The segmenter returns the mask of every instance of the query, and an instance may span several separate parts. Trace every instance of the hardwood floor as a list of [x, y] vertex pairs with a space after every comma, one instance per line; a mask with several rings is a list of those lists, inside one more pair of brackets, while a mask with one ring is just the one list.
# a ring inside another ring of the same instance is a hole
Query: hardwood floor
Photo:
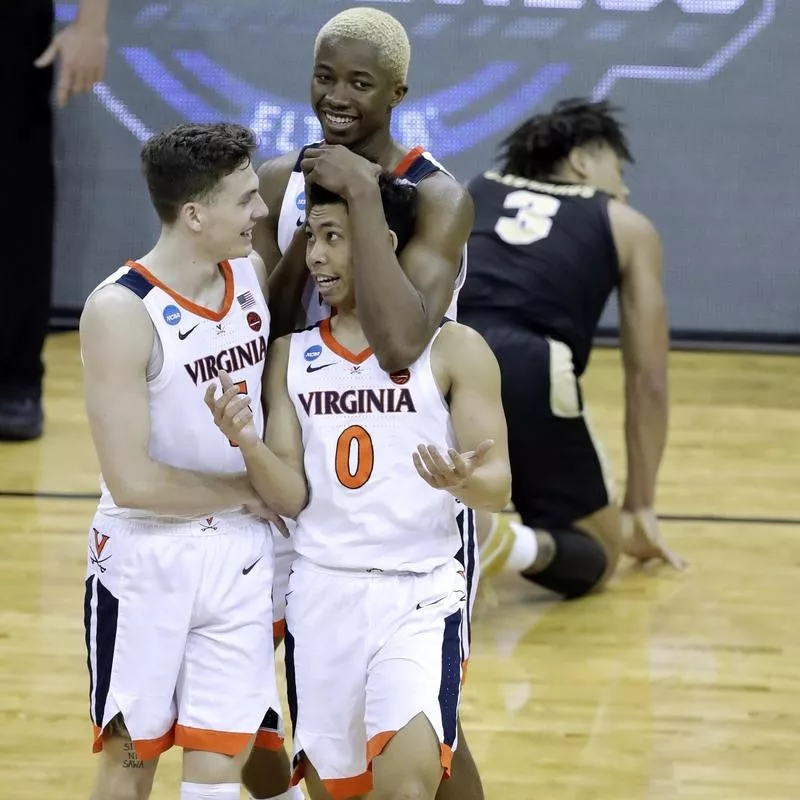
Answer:
[[[499, 604], [484, 609], [474, 627], [473, 653], [463, 708], [464, 724], [484, 778], [488, 800], [762, 800], [795, 800], [800, 794], [800, 630], [794, 609], [800, 554], [800, 359], [788, 356], [673, 353], [671, 382], [673, 407], [669, 449], [662, 475], [659, 503], [669, 541], [691, 562], [687, 573], [623, 567], [605, 595], [573, 603], [555, 603], [515, 576], [495, 583]], [[36, 443], [0, 446], [0, 697], [0, 796], [15, 800], [86, 800], [95, 766], [90, 750], [82, 611], [85, 535], [94, 507], [93, 500], [46, 495], [95, 494], [98, 470], [83, 414], [76, 335], [62, 334], [50, 338], [47, 351], [46, 437]], [[616, 351], [597, 351], [585, 383], [596, 429], [622, 475], [621, 380]], [[179, 752], [163, 758], [153, 800], [178, 797]], [[740, 521], [684, 520], [671, 517], [729, 517]], [[46, 494], [14, 497], [13, 492]]]

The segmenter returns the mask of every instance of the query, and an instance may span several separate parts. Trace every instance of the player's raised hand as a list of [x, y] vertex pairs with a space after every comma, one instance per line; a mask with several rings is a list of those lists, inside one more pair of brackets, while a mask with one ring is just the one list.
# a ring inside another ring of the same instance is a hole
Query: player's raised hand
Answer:
[[488, 453], [494, 445], [494, 441], [490, 439], [481, 442], [475, 450], [460, 453], [454, 449], [449, 449], [446, 460], [435, 446], [420, 444], [417, 449], [412, 455], [413, 462], [418, 473], [431, 487], [452, 492], [457, 491], [462, 488], [473, 473], [485, 460]]
[[326, 189], [348, 199], [354, 190], [366, 183], [375, 183], [381, 171], [379, 166], [341, 145], [322, 145], [315, 148], [308, 148], [304, 151], [301, 166], [307, 185], [318, 184]]
[[623, 509], [621, 513], [622, 529], [622, 549], [625, 554], [641, 563], [655, 559], [659, 559], [682, 571], [686, 566], [685, 560], [670, 549], [665, 542], [661, 533], [656, 512], [652, 509], [644, 509], [634, 512]]
[[243, 446], [252, 445], [260, 439], [255, 424], [249, 397], [240, 393], [239, 388], [232, 381], [229, 374], [221, 369], [218, 374], [222, 391], [221, 397], [216, 398], [216, 384], [212, 383], [208, 386], [205, 395], [205, 401], [212, 413], [215, 422], [220, 429], [231, 441]]

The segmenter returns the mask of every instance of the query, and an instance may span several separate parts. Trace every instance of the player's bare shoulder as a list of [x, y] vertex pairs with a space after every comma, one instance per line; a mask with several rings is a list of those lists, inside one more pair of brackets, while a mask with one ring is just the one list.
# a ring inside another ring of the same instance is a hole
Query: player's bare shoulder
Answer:
[[80, 328], [82, 337], [85, 329], [92, 332], [104, 325], [125, 328], [129, 325], [134, 325], [138, 334], [142, 330], [152, 330], [152, 322], [141, 300], [128, 289], [116, 283], [109, 283], [95, 290], [86, 301], [81, 315]]
[[141, 300], [126, 288], [118, 284], [111, 283], [97, 289], [87, 300], [82, 313], [79, 326], [80, 343], [85, 367], [88, 362], [102, 364], [120, 357], [124, 357], [135, 362], [146, 361], [152, 349], [155, 333], [152, 321]]
[[466, 188], [451, 176], [443, 172], [437, 172], [421, 181], [417, 186], [418, 198], [418, 226], [428, 226], [441, 229], [442, 223], [471, 229], [474, 219], [474, 206], [471, 196]]
[[608, 215], [612, 233], [616, 248], [621, 272], [624, 274], [639, 254], [660, 253], [661, 245], [660, 236], [655, 226], [647, 216], [628, 205], [615, 199], [610, 199], [608, 205]]
[[278, 156], [263, 163], [259, 168], [257, 172], [259, 180], [259, 191], [263, 200], [270, 209], [270, 217], [276, 216], [284, 194], [288, 185], [289, 179], [301, 151], [292, 151]]
[[431, 348], [431, 366], [437, 381], [444, 394], [448, 393], [449, 388], [457, 378], [472, 373], [479, 374], [486, 369], [498, 369], [494, 355], [483, 337], [474, 329], [456, 322], [448, 322], [441, 327]]

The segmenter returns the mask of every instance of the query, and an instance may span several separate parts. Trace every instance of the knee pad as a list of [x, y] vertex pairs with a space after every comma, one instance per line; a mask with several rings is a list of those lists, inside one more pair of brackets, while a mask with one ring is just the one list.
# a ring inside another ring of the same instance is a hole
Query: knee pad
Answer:
[[549, 590], [560, 593], [567, 599], [574, 599], [586, 595], [598, 584], [604, 574], [608, 564], [606, 552], [598, 542], [587, 534], [572, 528], [547, 529], [553, 538], [555, 545], [555, 556], [546, 568], [535, 574], [522, 574], [529, 580]]

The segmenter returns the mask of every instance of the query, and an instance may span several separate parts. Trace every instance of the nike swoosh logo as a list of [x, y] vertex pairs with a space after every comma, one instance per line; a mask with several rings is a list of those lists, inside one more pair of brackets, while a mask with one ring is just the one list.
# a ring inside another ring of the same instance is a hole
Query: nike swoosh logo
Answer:
[[180, 332], [179, 330], [178, 336], [180, 340], [185, 340], [199, 325], [199, 323], [192, 327], [192, 328], [185, 332]]
[[[449, 593], [432, 601], [428, 602], [421, 602], [417, 604], [417, 609], [419, 610], [427, 607], [434, 606], [448, 599], [451, 595]], [[459, 593], [458, 602], [466, 602], [466, 594], [462, 592]]]
[[255, 561], [248, 567], [242, 569], [242, 574], [245, 575], [249, 574], [250, 572], [261, 559], [263, 557], [260, 557]]
[[301, 215], [297, 220], [296, 225], [298, 228], [303, 225], [304, 221], [304, 219]]
[[312, 373], [323, 369], [330, 366], [333, 366], [335, 362], [332, 362], [327, 364], [316, 366], [309, 364], [307, 367], [307, 372]]

